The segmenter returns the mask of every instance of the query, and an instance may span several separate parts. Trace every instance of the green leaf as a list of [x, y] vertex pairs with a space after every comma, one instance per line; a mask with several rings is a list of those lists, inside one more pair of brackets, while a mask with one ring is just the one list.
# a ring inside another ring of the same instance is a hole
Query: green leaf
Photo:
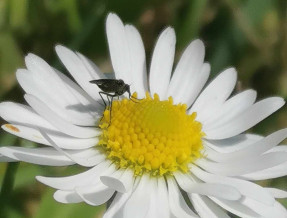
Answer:
[[3, 28], [3, 27], [6, 23], [7, 11], [7, 6], [8, 0], [3, 0], [1, 1], [0, 2], [0, 27]]
[[22, 54], [15, 41], [11, 33], [7, 31], [3, 31], [1, 32], [0, 33], [0, 97], [12, 88], [15, 84], [16, 83], [16, 79], [15, 72], [17, 68], [23, 65], [23, 59]]
[[197, 37], [201, 26], [201, 22], [202, 16], [204, 13], [205, 8], [208, 1], [206, 0], [193, 0], [195, 1], [190, 1], [186, 14], [186, 16], [183, 21], [183, 23], [180, 29], [179, 30], [178, 36], [179, 40], [178, 39], [178, 44], [180, 48], [187, 45], [188, 41], [189, 42], [196, 37]]
[[69, 27], [72, 32], [78, 32], [80, 29], [82, 25], [82, 24], [78, 9], [77, 2], [76, 0], [65, 0], [59, 1], [51, 0], [47, 2], [48, 9], [53, 12], [55, 13], [64, 12], [65, 16], [66, 15]]
[[260, 25], [264, 19], [264, 17], [267, 13], [269, 11], [273, 9], [275, 1], [271, 0], [254, 0], [250, 1], [246, 1], [246, 6], [245, 4], [242, 8], [242, 12], [248, 17], [249, 23], [251, 25], [254, 27], [258, 27], [258, 25]]
[[9, 3], [9, 22], [11, 27], [16, 29], [21, 28], [25, 28], [26, 23], [27, 23], [28, 5], [28, 0], [10, 0]]
[[35, 178], [37, 175], [41, 175], [43, 171], [39, 166], [28, 163], [28, 164], [21, 162], [20, 166], [15, 178], [15, 189], [18, 188], [20, 188], [26, 185], [34, 184], [37, 182]]
[[9, 134], [6, 132], [3, 131], [3, 129], [0, 133], [0, 146], [10, 146], [14, 145], [16, 141], [18, 138], [17, 136], [10, 134]]

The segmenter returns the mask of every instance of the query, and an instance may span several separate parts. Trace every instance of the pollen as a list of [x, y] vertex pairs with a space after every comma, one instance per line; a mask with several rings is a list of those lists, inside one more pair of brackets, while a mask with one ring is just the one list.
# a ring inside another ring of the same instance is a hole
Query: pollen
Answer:
[[[187, 106], [183, 104], [174, 105], [172, 97], [162, 102], [156, 93], [153, 98], [146, 92], [146, 98], [139, 100], [133, 100], [125, 99], [113, 102], [112, 107], [105, 110], [99, 126], [102, 130], [98, 146], [106, 154], [107, 158], [113, 161], [120, 168], [129, 168], [133, 169], [135, 175], [141, 175], [144, 173], [149, 173], [153, 176], [171, 175], [176, 171], [187, 172], [189, 163], [191, 163], [202, 156], [201, 151], [203, 147], [202, 142], [202, 138], [204, 134], [200, 122], [196, 121], [196, 112], [189, 115], [186, 112]], [[136, 92], [132, 96], [136, 98]]]
[[11, 130], [12, 131], [16, 132], [20, 132], [20, 130], [16, 127], [11, 124], [5, 124], [5, 127]]

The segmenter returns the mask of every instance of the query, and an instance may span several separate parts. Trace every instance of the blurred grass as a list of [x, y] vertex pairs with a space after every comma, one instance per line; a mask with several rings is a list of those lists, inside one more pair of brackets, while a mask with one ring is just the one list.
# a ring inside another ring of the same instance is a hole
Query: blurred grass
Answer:
[[[220, 0], [216, 1], [206, 0], [149, 0], [145, 1], [135, 0], [37, 0], [0, 0], [0, 95], [1, 101], [5, 100], [23, 102], [23, 92], [15, 80], [15, 70], [24, 66], [24, 56], [29, 52], [37, 54], [54, 66], [66, 72], [56, 57], [54, 50], [54, 45], [63, 44], [79, 51], [91, 58], [106, 72], [112, 72], [109, 60], [104, 27], [106, 15], [110, 11], [116, 12], [124, 21], [136, 25], [142, 34], [146, 49], [147, 57], [149, 62], [154, 44], [159, 34], [163, 28], [169, 25], [174, 26], [177, 36], [177, 61], [183, 49], [192, 39], [201, 38], [206, 46], [206, 60], [212, 64], [212, 78], [222, 70], [230, 66], [235, 66], [238, 70], [239, 83], [237, 87], [238, 91], [248, 88], [253, 88], [257, 90], [259, 99], [269, 96], [280, 95], [287, 99], [287, 0]], [[34, 179], [35, 175], [55, 175], [72, 174], [84, 169], [73, 167], [56, 169], [54, 168], [34, 166], [30, 164], [20, 164], [16, 177], [15, 184], [8, 210], [9, 217], [17, 218], [32, 217], [99, 217], [105, 207], [96, 208], [82, 204], [70, 205], [65, 205], [55, 202], [52, 197], [52, 190], [40, 184]], [[287, 111], [286, 106], [251, 130], [256, 133], [266, 134], [287, 126]], [[11, 145], [15, 143], [16, 137], [0, 132], [0, 145]], [[286, 188], [287, 184], [286, 178], [268, 180], [263, 184]], [[0, 183], [5, 175], [6, 165], [0, 163]], [[36, 146], [29, 142], [21, 140], [21, 146]], [[281, 201], [287, 206], [286, 201]]]

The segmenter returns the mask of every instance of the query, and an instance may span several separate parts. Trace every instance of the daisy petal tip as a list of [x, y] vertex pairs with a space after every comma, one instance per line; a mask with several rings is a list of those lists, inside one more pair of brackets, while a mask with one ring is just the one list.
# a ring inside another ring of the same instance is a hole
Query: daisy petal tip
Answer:
[[57, 44], [55, 47], [55, 49], [56, 51], [65, 47], [66, 46], [60, 45], [62, 44]]
[[73, 52], [71, 50], [66, 47], [62, 45], [59, 44], [55, 46], [55, 50], [58, 56], [61, 57], [63, 54]]
[[16, 70], [16, 77], [18, 78], [19, 75], [22, 74], [26, 73], [28, 71], [25, 69], [20, 69], [22, 68]]
[[233, 81], [235, 83], [237, 79], [237, 71], [234, 67], [230, 67], [230, 68], [225, 69], [223, 72], [218, 75], [218, 77], [221, 76], [225, 77], [225, 80], [228, 81]]
[[126, 193], [127, 191], [123, 183], [119, 180], [115, 178], [108, 176], [101, 176], [100, 179], [102, 183], [110, 188], [122, 193]]
[[248, 92], [253, 96], [257, 96], [257, 91], [252, 89], [247, 90], [245, 91]]
[[233, 201], [237, 201], [241, 199], [243, 197], [241, 193], [240, 192], [236, 190], [237, 191], [233, 193], [232, 197], [230, 197], [231, 202], [233, 199]]
[[48, 177], [40, 176], [35, 176], [35, 179], [39, 182], [45, 185], [50, 186], [51, 186], [51, 183], [47, 182], [50, 180], [46, 178]]
[[279, 97], [280, 100], [282, 105], [283, 106], [286, 102], [283, 98]]
[[28, 53], [27, 55], [26, 53], [25, 60], [26, 62], [26, 59], [32, 58], [30, 57], [34, 55], [33, 53]]
[[[1, 146], [3, 147], [0, 147], [0, 154], [4, 155], [4, 156], [6, 155], [2, 153], [6, 153], [4, 152], [10, 149], [9, 148], [5, 146]], [[3, 124], [3, 126], [4, 126], [4, 125]]]
[[175, 43], [176, 39], [176, 37], [175, 30], [171, 27], [166, 27], [168, 28], [164, 29], [161, 35], [165, 37], [171, 41], [173, 43]]
[[29, 53], [25, 56], [24, 60], [27, 68], [29, 64], [31, 62], [33, 57], [34, 57], [34, 54], [30, 53]]
[[8, 147], [0, 147], [0, 155], [1, 155], [10, 159], [12, 159], [18, 161], [20, 160], [16, 157], [15, 158], [15, 154], [13, 150], [12, 150]]
[[55, 51], [58, 52], [56, 51], [60, 52], [62, 50], [69, 50], [67, 47], [61, 44], [56, 44], [55, 47]]
[[214, 197], [216, 197], [222, 199], [233, 201], [237, 201], [241, 199], [243, 197], [241, 193], [235, 188], [230, 186], [224, 185], [217, 185], [218, 189], [218, 191]]
[[40, 176], [35, 176], [36, 180], [37, 180], [42, 183], [45, 184], [44, 179], [46, 177]]
[[110, 12], [107, 16], [107, 20], [110, 19], [116, 19], [114, 18], [119, 19], [120, 19], [116, 13], [112, 12]]
[[126, 24], [125, 27], [125, 29], [131, 32], [133, 32], [137, 34], [138, 34], [138, 32], [135, 26], [134, 26], [130, 24]]
[[42, 63], [44, 60], [38, 56], [32, 53], [28, 53], [25, 58], [25, 60], [26, 66], [33, 63]]
[[285, 100], [283, 98], [279, 97], [269, 97], [271, 98], [267, 98], [271, 101], [270, 104], [275, 105], [273, 106], [278, 108], [278, 109], [282, 107], [285, 103]]
[[117, 14], [113, 13], [109, 13], [106, 20], [106, 27], [109, 28], [113, 28], [115, 24], [116, 25], [123, 25], [123, 22], [122, 21]]
[[195, 39], [195, 41], [194, 39], [192, 43], [199, 49], [204, 50], [205, 48], [204, 42], [200, 39]]
[[233, 67], [229, 67], [231, 68], [228, 68], [224, 71], [234, 76], [237, 76], [237, 70]]
[[64, 200], [61, 194], [60, 195], [58, 191], [57, 191], [53, 194], [53, 198], [58, 202], [66, 204], [69, 203], [68, 201]]
[[35, 176], [36, 180], [41, 183], [48, 186], [55, 188], [57, 188], [57, 184], [56, 186], [54, 181], [53, 183], [53, 178], [42, 176]]
[[208, 70], [208, 73], [211, 69], [211, 66], [209, 62], [204, 62], [204, 66], [207, 72]]

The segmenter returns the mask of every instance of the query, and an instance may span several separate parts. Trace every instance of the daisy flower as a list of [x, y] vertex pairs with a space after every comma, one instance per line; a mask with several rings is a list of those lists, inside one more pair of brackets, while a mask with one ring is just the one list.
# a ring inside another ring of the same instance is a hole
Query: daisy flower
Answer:
[[52, 177], [36, 176], [38, 181], [56, 189], [54, 197], [58, 202], [71, 203], [85, 202], [91, 205], [101, 205], [110, 200], [110, 205], [104, 215], [105, 218], [116, 217], [132, 218], [213, 217], [226, 218], [230, 212], [240, 217], [287, 217], [286, 209], [275, 199], [287, 197], [287, 192], [275, 188], [258, 186], [254, 181], [279, 177], [287, 174], [287, 146], [277, 146], [287, 135], [287, 129], [280, 130], [266, 137], [250, 134], [244, 132], [283, 106], [285, 101], [279, 97], [272, 97], [256, 102], [256, 91], [248, 90], [232, 95], [237, 79], [236, 69], [232, 68], [226, 69], [206, 85], [210, 72], [210, 65], [204, 62], [205, 49], [201, 40], [195, 40], [186, 48], [172, 74], [176, 39], [174, 30], [168, 26], [160, 35], [155, 46], [148, 75], [147, 73], [144, 47], [139, 32], [131, 25], [124, 25], [117, 15], [110, 13], [106, 22], [107, 37], [114, 74], [114, 81], [122, 80], [131, 87], [132, 99], [126, 93], [113, 101], [112, 107], [105, 107], [99, 94], [100, 88], [89, 81], [108, 78], [97, 66], [80, 53], [72, 51], [62, 46], [56, 46], [56, 52], [74, 80], [66, 76], [50, 66], [42, 59], [32, 54], [28, 54], [25, 59], [27, 69], [19, 69], [16, 74], [19, 83], [26, 93], [24, 98], [30, 106], [9, 102], [0, 103], [0, 116], [9, 123], [2, 126], [5, 131], [43, 145], [36, 148], [14, 147], [0, 147], [0, 158], [1, 162], [14, 161], [23, 161], [41, 165], [62, 166], [77, 164], [88, 168], [85, 172], [67, 177]]

